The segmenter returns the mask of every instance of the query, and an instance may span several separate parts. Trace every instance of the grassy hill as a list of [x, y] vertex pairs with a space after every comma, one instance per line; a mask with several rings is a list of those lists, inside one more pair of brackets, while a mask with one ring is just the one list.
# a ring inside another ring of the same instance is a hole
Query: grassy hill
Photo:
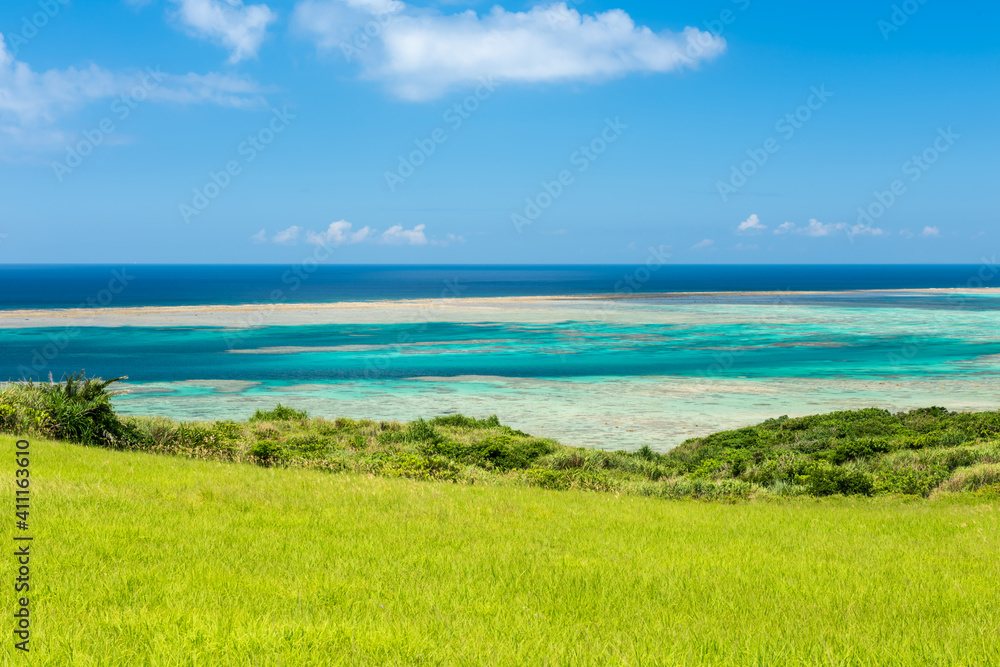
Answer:
[[[617, 494], [415, 480], [380, 475], [240, 464], [75, 445], [32, 438], [33, 634], [31, 664], [44, 665], [614, 664], [723, 665], [881, 665], [1000, 664], [1000, 608], [994, 603], [1000, 574], [1000, 522], [995, 495], [939, 494], [930, 500], [880, 497], [767, 499], [735, 503], [672, 501]], [[0, 646], [0, 664], [26, 664], [7, 638]], [[14, 456], [3, 456], [0, 475], [13, 481]], [[14, 580], [14, 558], [3, 558], [2, 581]], [[3, 540], [12, 545], [13, 517], [3, 522]], [[2, 451], [13, 452], [14, 437], [0, 436]]]
[[122, 450], [143, 451], [274, 467], [297, 468], [497, 486], [533, 486], [551, 489], [580, 489], [666, 498], [704, 498], [736, 500], [758, 497], [853, 495], [918, 495], [948, 492], [1000, 493], [1000, 412], [955, 413], [939, 407], [896, 414], [874, 408], [797, 418], [770, 419], [754, 426], [691, 440], [664, 455], [645, 447], [636, 452], [612, 452], [572, 447], [504, 426], [496, 418], [476, 419], [455, 415], [408, 423], [316, 418], [280, 405], [272, 411], [259, 411], [244, 422], [179, 423], [159, 418], [119, 418], [112, 409], [112, 382], [74, 377], [52, 384], [14, 384], [0, 390], [0, 432], [25, 433]]

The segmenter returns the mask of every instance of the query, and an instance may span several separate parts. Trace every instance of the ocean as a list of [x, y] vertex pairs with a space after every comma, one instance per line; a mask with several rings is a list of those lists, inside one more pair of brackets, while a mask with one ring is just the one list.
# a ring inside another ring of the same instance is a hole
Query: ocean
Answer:
[[[460, 412], [477, 416], [497, 415], [512, 426], [585, 446], [629, 450], [646, 444], [663, 451], [694, 435], [749, 424], [769, 417], [873, 406], [896, 410], [942, 404], [955, 409], [996, 409], [1000, 392], [1000, 292], [981, 290], [962, 294], [936, 289], [992, 287], [1000, 281], [993, 266], [907, 266], [663, 266], [658, 270], [619, 266], [477, 267], [319, 267], [299, 275], [294, 267], [113, 266], [0, 267], [0, 379], [44, 378], [82, 370], [104, 377], [128, 376], [128, 392], [115, 403], [124, 414], [156, 414], [182, 419], [240, 419], [279, 401], [327, 417], [408, 419]], [[128, 310], [137, 306], [196, 306], [257, 303], [249, 309], [191, 308], [159, 314]], [[371, 302], [334, 308], [299, 306], [326, 302]], [[613, 298], [517, 298], [605, 294]], [[20, 307], [40, 310], [26, 319], [9, 312]], [[90, 305], [110, 306], [95, 322]], [[83, 305], [73, 318], [55, 309]], [[400, 299], [428, 299], [419, 309]]]
[[983, 286], [981, 265], [669, 265], [657, 260], [649, 265], [447, 266], [262, 265], [0, 265], [0, 309], [70, 308], [97, 304], [114, 307], [169, 306], [271, 302], [279, 291], [281, 300], [293, 303], [310, 303], [435, 298], [443, 296], [496, 297], [633, 293], [892, 290]]

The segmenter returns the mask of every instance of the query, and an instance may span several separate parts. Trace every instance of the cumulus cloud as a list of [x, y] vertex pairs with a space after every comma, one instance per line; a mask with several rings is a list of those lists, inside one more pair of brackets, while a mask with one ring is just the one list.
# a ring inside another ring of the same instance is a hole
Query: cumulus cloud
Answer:
[[[443, 239], [427, 238], [425, 224], [417, 225], [411, 229], [406, 229], [401, 225], [395, 225], [379, 234], [377, 230], [368, 226], [355, 229], [352, 223], [344, 220], [331, 223], [325, 230], [319, 232], [307, 230], [304, 235], [307, 243], [320, 246], [333, 246], [359, 244], [364, 242], [391, 245], [410, 245], [414, 246], [431, 245], [444, 247], [454, 243], [466, 243], [465, 237], [450, 233], [446, 234]], [[265, 243], [269, 241], [276, 244], [291, 245], [296, 244], [302, 235], [303, 229], [296, 224], [268, 238], [267, 230], [263, 229], [250, 237], [254, 243]]]
[[[320, 49], [344, 51], [349, 58], [361, 60], [364, 75], [384, 81], [395, 95], [411, 101], [436, 98], [457, 87], [470, 86], [486, 76], [502, 81], [531, 83], [604, 80], [632, 73], [662, 73], [691, 68], [724, 52], [725, 39], [689, 26], [678, 33], [658, 32], [639, 25], [621, 8], [586, 16], [562, 2], [536, 6], [524, 12], [508, 11], [498, 6], [482, 16], [471, 10], [450, 14], [415, 8], [401, 2], [378, 0], [301, 0], [293, 13], [293, 26], [311, 37]], [[375, 25], [378, 39], [353, 40], [366, 25]]]
[[282, 245], [292, 245], [297, 243], [301, 229], [295, 225], [292, 226], [277, 233], [272, 239], [274, 243]]
[[[36, 73], [27, 63], [16, 60], [7, 47], [4, 38], [0, 33], [0, 132], [21, 144], [48, 145], [66, 141], [66, 135], [52, 127], [65, 115], [94, 102], [125, 96], [131, 105], [146, 100], [187, 104], [210, 104], [243, 108], [263, 105], [262, 88], [252, 80], [236, 76], [211, 73], [203, 75], [196, 74], [176, 75], [161, 72], [157, 69], [129, 72], [113, 72], [93, 64], [83, 68], [52, 69]], [[109, 101], [109, 112], [115, 113]]]
[[864, 236], [884, 236], [888, 234], [883, 229], [861, 224], [856, 224], [851, 226], [846, 230], [849, 237]]
[[736, 231], [737, 234], [760, 234], [768, 228], [760, 222], [757, 214], [751, 214], [748, 219], [739, 224]]
[[392, 226], [383, 233], [381, 238], [382, 242], [389, 244], [398, 245], [402, 244], [409, 245], [424, 245], [428, 243], [427, 239], [424, 232], [426, 225], [420, 224], [409, 230], [404, 229], [401, 225]]
[[[303, 0], [296, 5], [292, 17], [292, 24], [295, 29], [313, 39], [319, 49], [326, 51], [341, 50], [348, 60], [352, 60], [370, 45], [372, 39], [377, 38], [387, 24], [392, 22], [395, 16], [408, 7], [397, 0]], [[363, 33], [367, 23], [368, 27], [368, 34]]]
[[714, 240], [709, 239], [705, 239], [692, 246], [691, 250], [699, 250], [712, 248], [715, 244]]
[[307, 242], [314, 245], [339, 245], [359, 243], [367, 239], [373, 234], [374, 230], [367, 226], [357, 230], [353, 230], [353, 224], [343, 219], [330, 224], [326, 230], [318, 233], [310, 231], [307, 235]]
[[813, 237], [829, 237], [843, 233], [850, 238], [861, 236], [881, 236], [886, 235], [885, 231], [879, 228], [861, 224], [849, 225], [845, 223], [823, 223], [814, 218], [805, 226], [799, 226], [791, 222], [786, 222], [780, 225], [774, 230], [775, 234], [787, 234], [791, 233]]
[[921, 236], [927, 238], [936, 237], [940, 237], [940, 231], [938, 227], [934, 226], [925, 226], [922, 232], [921, 231]]
[[174, 16], [191, 34], [220, 44], [230, 51], [229, 63], [236, 63], [247, 58], [254, 58], [266, 36], [268, 26], [277, 19], [277, 15], [265, 4], [246, 5], [240, 0], [172, 0], [178, 6]]

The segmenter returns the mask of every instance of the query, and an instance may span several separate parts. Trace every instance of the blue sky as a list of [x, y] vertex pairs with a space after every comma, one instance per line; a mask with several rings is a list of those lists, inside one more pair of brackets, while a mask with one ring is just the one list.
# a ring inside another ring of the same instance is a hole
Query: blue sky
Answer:
[[242, 1], [236, 0], [6, 0], [0, 9], [0, 262], [298, 262], [327, 247], [336, 263], [628, 263], [645, 261], [652, 248], [668, 247], [678, 263], [810, 263], [978, 262], [1000, 246], [996, 193], [1000, 88], [999, 8], [994, 3], [925, 1], [815, 3], [739, 0], [676, 3], [588, 0], [566, 3], [358, 0]]

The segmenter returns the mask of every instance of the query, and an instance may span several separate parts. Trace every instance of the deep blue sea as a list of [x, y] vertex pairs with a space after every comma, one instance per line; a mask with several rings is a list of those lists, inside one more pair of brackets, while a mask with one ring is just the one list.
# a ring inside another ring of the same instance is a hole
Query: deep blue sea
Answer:
[[425, 266], [305, 265], [296, 266], [260, 265], [0, 265], [0, 309], [66, 308], [95, 305], [117, 307], [257, 303], [279, 300], [290, 303], [360, 301], [452, 297], [489, 297], [601, 294], [613, 293], [880, 290], [982, 286], [976, 283], [980, 267], [973, 265], [655, 265], [650, 268], [640, 265]]

